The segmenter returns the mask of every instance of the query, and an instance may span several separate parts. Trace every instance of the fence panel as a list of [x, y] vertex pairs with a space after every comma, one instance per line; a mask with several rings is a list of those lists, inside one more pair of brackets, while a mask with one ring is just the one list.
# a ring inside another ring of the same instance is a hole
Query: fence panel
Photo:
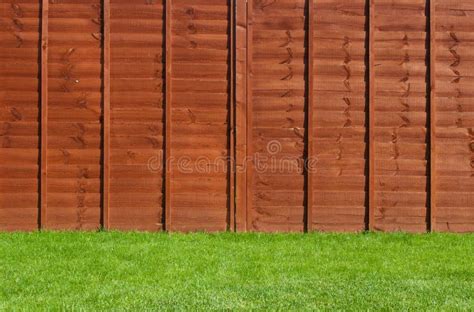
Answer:
[[334, 231], [361, 230], [365, 229], [365, 219], [367, 203], [367, 127], [368, 99], [366, 95], [368, 67], [366, 62], [367, 30], [366, 2], [364, 0], [347, 3], [342, 6], [337, 6], [342, 2], [337, 0], [328, 1], [314, 0], [314, 39], [314, 67], [313, 71], [314, 85], [313, 117], [311, 121], [313, 129], [313, 155], [315, 159], [313, 178], [313, 208], [311, 221], [315, 230], [329, 230]]
[[[375, 0], [375, 11], [374, 55], [375, 63], [375, 170], [375, 195], [374, 228], [380, 230], [427, 231], [428, 199], [427, 185], [429, 148], [428, 105], [429, 98], [426, 65], [429, 60], [426, 9], [424, 0], [413, 0], [408, 4], [404, 1], [395, 1]], [[406, 17], [402, 20], [395, 17], [402, 15]]]
[[110, 229], [131, 229], [157, 231], [163, 228], [164, 213], [163, 205], [164, 176], [163, 172], [165, 103], [165, 1], [147, 1], [135, 0], [131, 1], [111, 0], [110, 6], [110, 57], [111, 64], [110, 71], [111, 89], [110, 110], [110, 203], [108, 220]]
[[171, 50], [170, 65], [170, 103], [169, 129], [171, 137], [170, 148], [170, 197], [169, 206], [170, 212], [169, 229], [183, 231], [196, 230], [225, 231], [229, 222], [230, 200], [230, 107], [231, 103], [230, 90], [231, 85], [230, 72], [231, 67], [230, 58], [230, 0], [203, 0], [198, 2], [191, 0], [175, 0], [170, 2], [170, 39], [169, 46]]
[[40, 19], [41, 9], [39, 0], [21, 1], [0, 0], [0, 7], [0, 230], [29, 230], [37, 228], [39, 211], [39, 126], [38, 117], [40, 113], [39, 70]]
[[305, 177], [303, 168], [306, 136], [305, 128], [306, 86], [306, 44], [306, 5], [305, 0], [268, 2], [264, 1], [248, 1], [248, 7], [248, 41], [247, 112], [248, 123], [247, 132], [247, 157], [252, 159], [247, 171], [247, 226], [249, 230], [266, 231], [304, 231], [305, 193]]
[[436, 49], [434, 55], [434, 70], [432, 69], [435, 81], [434, 106], [436, 117], [434, 125], [436, 149], [435, 157], [437, 178], [433, 187], [436, 191], [436, 195], [433, 199], [437, 208], [436, 218], [434, 222], [435, 230], [446, 231], [474, 231], [474, 81], [473, 73], [474, 65], [474, 4], [470, 1], [447, 1], [436, 0], [433, 4], [433, 32], [435, 36]]
[[46, 150], [46, 179], [41, 182], [46, 184], [45, 202], [47, 206], [42, 215], [42, 226], [48, 229], [95, 229], [100, 226], [101, 214], [101, 169], [102, 93], [102, 28], [101, 24], [102, 8], [100, 0], [49, 2], [47, 33], [48, 33], [48, 58], [47, 62], [48, 72], [42, 76], [47, 78], [47, 100], [45, 104], [48, 114], [43, 116], [42, 122], [46, 125], [46, 141], [42, 148]]

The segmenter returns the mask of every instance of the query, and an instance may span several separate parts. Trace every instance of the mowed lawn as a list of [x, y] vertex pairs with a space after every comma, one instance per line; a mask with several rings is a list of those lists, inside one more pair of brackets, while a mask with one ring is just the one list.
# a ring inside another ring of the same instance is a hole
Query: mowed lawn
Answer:
[[225, 309], [254, 310], [436, 310], [474, 310], [474, 235], [436, 234], [413, 235], [405, 234], [231, 234], [167, 234], [100, 232], [94, 233], [44, 233], [0, 233], [0, 310], [221, 310]]

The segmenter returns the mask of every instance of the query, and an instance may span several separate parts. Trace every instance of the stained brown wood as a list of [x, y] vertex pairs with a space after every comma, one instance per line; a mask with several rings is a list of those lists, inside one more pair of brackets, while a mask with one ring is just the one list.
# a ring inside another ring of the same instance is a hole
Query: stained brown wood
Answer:
[[248, 165], [247, 158], [247, 102], [246, 92], [247, 88], [247, 72], [246, 59], [247, 53], [246, 49], [247, 41], [247, 3], [243, 1], [237, 1], [235, 5], [236, 14], [235, 43], [235, 60], [236, 64], [235, 77], [235, 127], [236, 131], [235, 142], [235, 166], [236, 174], [235, 211], [235, 215], [236, 231], [247, 231], [247, 208], [246, 204], [247, 198], [246, 166]]
[[40, 218], [41, 204], [39, 200], [41, 192], [41, 149], [40, 145], [41, 137], [41, 55], [42, 51], [41, 42], [41, 24], [42, 8], [39, 0], [32, 4], [20, 1], [5, 1], [0, 1], [0, 18], [1, 22], [0, 31], [0, 231], [30, 230], [37, 229], [41, 222]]
[[[375, 37], [374, 44], [376, 64], [375, 73], [375, 153], [375, 197], [374, 230], [395, 230], [425, 232], [429, 226], [429, 195], [428, 190], [419, 191], [406, 185], [396, 185], [393, 189], [382, 188], [380, 178], [386, 176], [401, 176], [406, 180], [424, 178], [429, 180], [429, 121], [429, 102], [427, 76], [427, 66], [429, 62], [428, 37], [428, 23], [426, 2], [420, 1], [407, 8], [405, 1], [395, 0], [389, 3], [382, 0], [375, 0]], [[409, 28], [404, 20], [394, 19], [394, 15], [399, 11], [403, 11], [408, 20]], [[387, 108], [386, 102], [398, 103]], [[411, 133], [418, 133], [415, 139]], [[381, 154], [382, 149], [387, 151]], [[412, 103], [417, 103], [415, 108]]]
[[246, 162], [245, 166], [246, 178], [246, 201], [245, 205], [246, 209], [246, 223], [245, 230], [248, 231], [252, 222], [250, 211], [253, 209], [253, 176], [254, 164], [252, 143], [253, 141], [253, 121], [252, 114], [253, 110], [252, 103], [252, 96], [253, 60], [253, 43], [252, 45], [253, 37], [253, 0], [247, 0], [246, 15], [247, 19], [246, 38], [246, 69], [245, 73], [246, 77], [246, 149]]
[[[0, 0], [0, 76], [0, 230], [69, 229], [94, 230], [102, 226], [113, 230], [178, 231], [361, 231], [367, 228], [380, 231], [474, 231], [474, 98], [472, 5], [468, 1], [340, 0], [290, 0], [268, 1], [202, 0], [82, 0], [78, 3], [40, 0]], [[304, 160], [316, 158], [314, 172], [304, 167]], [[192, 170], [188, 172], [177, 161], [185, 159]], [[217, 163], [202, 163], [203, 158]]]
[[436, 112], [437, 109], [435, 100], [436, 96], [436, 0], [429, 0], [429, 9], [430, 45], [430, 70], [429, 68], [430, 76], [430, 175], [430, 188], [429, 192], [430, 196], [430, 212], [429, 210], [430, 220], [429, 224], [430, 228], [430, 231], [436, 231], [436, 203], [437, 199], [436, 194], [437, 185], [436, 176], [436, 123], [437, 125]]
[[[233, 155], [233, 121], [232, 60], [230, 48], [232, 39], [230, 17], [232, 9], [230, 0], [203, 0], [198, 3], [190, 0], [183, 0], [172, 4], [171, 13], [171, 68], [171, 98], [171, 134], [172, 138], [171, 151], [173, 158], [171, 165], [171, 179], [180, 178], [179, 188], [175, 188], [172, 182], [171, 217], [173, 221], [171, 229], [179, 231], [224, 231], [229, 228], [229, 215], [234, 207], [229, 193], [233, 193], [233, 182], [232, 163], [228, 157]], [[225, 69], [221, 72], [207, 71], [205, 77], [194, 68], [216, 66]], [[226, 41], [225, 45], [209, 45], [207, 37]], [[207, 188], [186, 187], [200, 181], [207, 182]], [[200, 5], [208, 8], [208, 16], [203, 17]], [[216, 98], [211, 106], [206, 103], [208, 98]], [[200, 133], [191, 134], [199, 126]], [[216, 185], [227, 186], [224, 191]], [[180, 69], [175, 74], [175, 68]], [[202, 97], [204, 102], [196, 97]], [[187, 45], [182, 44], [187, 41]]]
[[[469, 1], [434, 1], [431, 19], [434, 20], [434, 55], [435, 62], [431, 72], [435, 83], [433, 99], [435, 118], [432, 122], [433, 132], [431, 141], [435, 148], [435, 153], [431, 155], [436, 165], [435, 184], [431, 189], [436, 191], [432, 199], [435, 206], [433, 228], [437, 231], [474, 232], [474, 219], [472, 214], [474, 205], [474, 200], [470, 186], [474, 176], [474, 134], [470, 117], [471, 105], [474, 96], [472, 92], [474, 85], [471, 66], [474, 60], [473, 46], [472, 5]], [[466, 188], [470, 188], [468, 193], [465, 192]]]
[[110, 191], [110, 110], [110, 85], [110, 49], [111, 45], [110, 40], [110, 0], [103, 0], [103, 31], [104, 33], [103, 42], [103, 119], [103, 173], [102, 206], [102, 225], [105, 229], [109, 229], [109, 213]]
[[172, 107], [171, 109], [172, 101], [172, 54], [171, 48], [172, 44], [171, 40], [172, 28], [171, 12], [172, 12], [172, 0], [166, 0], [165, 5], [166, 12], [165, 15], [165, 26], [166, 37], [165, 52], [165, 65], [166, 67], [165, 84], [165, 148], [163, 162], [164, 160], [165, 176], [165, 230], [172, 230], [171, 209], [171, 167], [169, 161], [172, 157], [171, 152], [171, 117]]
[[[165, 185], [164, 180], [165, 120], [165, 78], [166, 72], [165, 57], [165, 0], [145, 4], [140, 0], [133, 0], [126, 3], [119, 0], [111, 0], [111, 70], [110, 155], [110, 202], [109, 223], [111, 229], [122, 230], [162, 231], [164, 227], [164, 203]], [[133, 199], [138, 196], [137, 200], [135, 206]]]
[[368, 168], [369, 172], [369, 182], [368, 189], [369, 193], [368, 208], [368, 229], [372, 231], [375, 226], [375, 208], [376, 204], [375, 185], [375, 141], [375, 97], [376, 93], [375, 86], [375, 54], [376, 52], [374, 48], [375, 38], [375, 0], [369, 0], [369, 74], [369, 139], [369, 164]]
[[[365, 169], [368, 162], [367, 154], [367, 107], [368, 97], [366, 93], [368, 89], [366, 55], [367, 32], [368, 26], [366, 12], [367, 3], [363, 1], [342, 4], [337, 0], [315, 0], [314, 40], [317, 45], [314, 50], [314, 72], [313, 129], [313, 144], [312, 152], [315, 158], [312, 193], [313, 197], [313, 217], [312, 225], [314, 230], [362, 231], [366, 228], [367, 186], [367, 173]], [[333, 34], [332, 29], [335, 21], [338, 22], [338, 32]], [[333, 197], [339, 201], [320, 200]], [[341, 22], [347, 18], [351, 18], [351, 23]], [[352, 217], [347, 217], [349, 210]], [[330, 36], [325, 35], [329, 31]]]
[[313, 144], [313, 136], [314, 130], [313, 126], [314, 120], [313, 114], [314, 96], [313, 98], [314, 86], [313, 80], [314, 74], [314, 66], [313, 62], [314, 58], [314, 26], [315, 28], [314, 19], [314, 0], [309, 0], [307, 3], [307, 33], [308, 43], [306, 64], [307, 62], [307, 93], [308, 91], [307, 100], [307, 122], [306, 126], [307, 130], [307, 147], [306, 164], [305, 168], [306, 172], [306, 184], [307, 192], [306, 205], [305, 228], [306, 231], [312, 231], [314, 222], [313, 215], [313, 161], [315, 158], [313, 151], [314, 151]]
[[42, 0], [41, 9], [42, 7], [41, 16], [41, 161], [40, 204], [41, 202], [40, 211], [40, 228], [45, 227], [48, 223], [47, 214], [48, 198], [47, 200], [48, 190], [47, 184], [48, 172], [48, 91], [49, 87], [48, 82], [48, 65], [49, 25], [49, 0]]
[[[307, 1], [299, 1], [297, 5], [292, 5], [285, 1], [270, 2], [252, 1], [248, 3], [248, 15], [247, 60], [248, 64], [247, 105], [247, 155], [253, 162], [247, 170], [247, 221], [248, 231], [304, 231], [306, 226], [305, 215], [307, 208], [305, 204], [307, 196], [303, 188], [292, 193], [283, 189], [275, 188], [270, 191], [264, 190], [265, 184], [288, 178], [296, 182], [304, 182], [306, 178], [304, 164], [307, 154], [305, 147], [307, 141], [306, 116], [306, 108], [299, 110], [294, 106], [296, 102], [308, 104], [307, 80], [307, 53], [306, 49], [307, 37]], [[280, 108], [274, 108], [264, 104], [277, 98], [281, 104]], [[264, 181], [262, 176], [264, 172], [271, 173]]]
[[[49, 188], [43, 199], [47, 206], [47, 222], [43, 223], [46, 229], [63, 230], [93, 230], [101, 227], [103, 204], [100, 199], [103, 191], [100, 186], [103, 170], [102, 159], [89, 156], [103, 152], [102, 140], [103, 114], [103, 106], [101, 102], [103, 95], [103, 77], [101, 73], [103, 65], [103, 30], [102, 26], [103, 12], [103, 4], [101, 0], [83, 0], [91, 9], [84, 13], [77, 5], [68, 8], [70, 18], [64, 19], [61, 15], [63, 8], [61, 3], [49, 2], [48, 73], [48, 92], [47, 136], [47, 170], [48, 179], [75, 179], [76, 186], [64, 193], [57, 193]], [[93, 69], [89, 72], [76, 71], [76, 68], [87, 67]], [[66, 127], [74, 130], [74, 134], [60, 131]], [[56, 164], [50, 164], [50, 158], [55, 160]], [[90, 184], [86, 189], [85, 184]], [[73, 35], [68, 36], [72, 31]]]
[[229, 75], [228, 79], [229, 83], [229, 93], [230, 97], [229, 106], [229, 149], [230, 153], [229, 170], [229, 229], [232, 231], [236, 231], [236, 223], [235, 216], [236, 218], [235, 201], [235, 188], [236, 176], [235, 161], [236, 157], [235, 148], [236, 141], [235, 118], [236, 97], [235, 90], [236, 83], [235, 76], [235, 32], [236, 28], [235, 19], [236, 9], [234, 0], [230, 0], [229, 5], [229, 21], [230, 19], [229, 28]]

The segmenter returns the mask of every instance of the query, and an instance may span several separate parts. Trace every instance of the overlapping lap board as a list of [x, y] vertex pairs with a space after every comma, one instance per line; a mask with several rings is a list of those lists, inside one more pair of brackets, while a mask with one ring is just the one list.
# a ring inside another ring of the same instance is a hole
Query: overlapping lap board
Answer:
[[136, 229], [154, 231], [163, 229], [164, 211], [164, 180], [163, 161], [165, 122], [165, 38], [164, 34], [165, 24], [165, 10], [164, 1], [139, 1], [111, 0], [110, 5], [110, 119], [110, 202], [108, 219], [110, 228], [124, 230], [132, 230]]
[[249, 68], [247, 106], [248, 129], [247, 157], [255, 158], [247, 170], [247, 195], [249, 199], [247, 203], [248, 229], [259, 231], [271, 230], [284, 231], [304, 231], [305, 174], [301, 164], [305, 155], [305, 112], [306, 100], [305, 81], [306, 31], [305, 0], [294, 1], [285, 0], [276, 2], [252, 1], [248, 17], [251, 22], [248, 27], [248, 58]]
[[40, 110], [39, 73], [40, 64], [39, 60], [40, 26], [41, 9], [38, 0], [24, 1], [2, 1], [0, 3], [0, 230], [29, 230], [37, 228], [38, 224], [39, 204], [39, 123]]
[[171, 66], [169, 81], [170, 85], [170, 109], [169, 128], [171, 138], [169, 154], [170, 158], [169, 220], [170, 230], [194, 230], [225, 231], [229, 222], [230, 202], [230, 110], [231, 106], [230, 89], [231, 80], [230, 75], [230, 2], [226, 0], [173, 0], [169, 11], [171, 20], [169, 37], [170, 59]]
[[[429, 98], [426, 65], [429, 60], [429, 50], [427, 30], [426, 1], [422, 0], [405, 1], [377, 0], [375, 4], [374, 37], [375, 80], [374, 84], [375, 90], [374, 106], [375, 138], [375, 219], [374, 228], [383, 230], [425, 231], [427, 227], [428, 203], [429, 197], [427, 191], [428, 172], [429, 125], [428, 127]], [[403, 22], [395, 17], [401, 15], [405, 16]]]
[[368, 69], [366, 62], [367, 21], [366, 10], [366, 2], [362, 0], [353, 1], [341, 7], [341, 1], [335, 0], [331, 1], [315, 0], [314, 5], [314, 32], [313, 37], [314, 47], [313, 88], [314, 98], [311, 104], [313, 109], [313, 155], [317, 160], [313, 177], [313, 188], [312, 225], [315, 230], [352, 230], [359, 231], [365, 229], [365, 220], [367, 201], [367, 172], [366, 168], [367, 158], [367, 84], [366, 80]]
[[48, 69], [47, 80], [47, 116], [43, 119], [48, 128], [45, 137], [46, 162], [47, 168], [45, 179], [46, 190], [43, 194], [46, 207], [42, 216], [42, 227], [49, 229], [97, 229], [101, 224], [101, 177], [102, 87], [102, 28], [101, 24], [102, 8], [100, 0], [87, 0], [81, 1], [67, 0], [65, 1], [51, 1], [49, 5], [48, 41], [47, 60]]
[[434, 108], [436, 113], [435, 128], [435, 140], [437, 148], [435, 156], [436, 166], [435, 202], [437, 218], [434, 225], [436, 230], [445, 231], [474, 231], [474, 49], [474, 4], [470, 1], [458, 1], [446, 0], [436, 2], [435, 9], [435, 26], [433, 30], [435, 34], [435, 57], [434, 61], [436, 90], [434, 94]]
[[473, 83], [474, 7], [470, 1], [433, 0], [0, 0], [0, 230], [69, 229], [90, 230], [102, 227], [121, 230], [172, 231], [359, 231], [366, 230], [474, 232], [474, 166]]

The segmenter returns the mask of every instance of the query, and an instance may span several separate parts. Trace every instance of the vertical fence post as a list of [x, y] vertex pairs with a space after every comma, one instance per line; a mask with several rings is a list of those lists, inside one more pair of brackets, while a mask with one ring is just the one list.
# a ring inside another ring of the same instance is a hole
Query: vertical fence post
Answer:
[[436, 7], [435, 9], [436, 1], [434, 0], [428, 0], [429, 6], [429, 34], [430, 38], [429, 42], [430, 46], [430, 60], [429, 65], [430, 87], [429, 109], [430, 113], [429, 119], [430, 131], [429, 139], [430, 137], [430, 164], [429, 173], [430, 179], [429, 184], [430, 202], [429, 213], [430, 217], [429, 224], [429, 231], [436, 231], [436, 151], [436, 101], [435, 97], [436, 87], [436, 27], [435, 20]]
[[236, 231], [235, 216], [235, 162], [236, 158], [235, 151], [235, 82], [235, 4], [234, 0], [229, 0], [229, 17], [230, 21], [229, 26], [229, 73], [228, 80], [230, 92], [229, 97], [229, 137], [230, 135], [229, 142], [229, 191], [229, 223], [228, 227], [230, 231]]
[[40, 166], [40, 204], [39, 227], [41, 230], [47, 226], [47, 148], [48, 124], [47, 126], [48, 116], [48, 46], [49, 42], [48, 35], [49, 9], [49, 0], [42, 0], [41, 13], [41, 90], [41, 144], [41, 153], [40, 157], [41, 161]]
[[166, 10], [165, 15], [165, 30], [166, 36], [165, 43], [166, 57], [165, 62], [166, 66], [165, 89], [166, 94], [165, 99], [165, 149], [163, 157], [163, 161], [165, 172], [165, 230], [170, 231], [171, 229], [171, 169], [171, 127], [171, 88], [172, 78], [171, 74], [172, 70], [171, 44], [171, 8], [172, 0], [166, 0], [165, 5]]
[[103, 174], [103, 181], [102, 198], [103, 202], [102, 225], [105, 229], [109, 229], [109, 212], [110, 192], [109, 188], [110, 182], [110, 0], [103, 0], [103, 77]]
[[306, 231], [312, 231], [313, 215], [313, 167], [312, 169], [313, 161], [313, 107], [314, 103], [313, 96], [314, 82], [313, 75], [314, 69], [313, 65], [314, 57], [313, 49], [314, 41], [314, 0], [308, 0], [307, 10], [307, 45], [308, 43], [307, 52], [307, 125], [306, 123], [307, 131], [307, 159], [305, 167], [306, 169], [306, 182], [307, 194], [306, 203], [307, 201], [306, 210]]
[[247, 150], [247, 127], [246, 94], [247, 86], [246, 81], [247, 77], [246, 66], [246, 47], [247, 41], [246, 37], [247, 29], [247, 3], [239, 0], [235, 2], [235, 70], [235, 129], [236, 133], [235, 140], [235, 178], [236, 182], [235, 189], [235, 222], [237, 231], [246, 231], [247, 210], [246, 205], [247, 196], [246, 171], [248, 163], [246, 160]]
[[247, 149], [246, 184], [247, 189], [246, 194], [246, 229], [248, 230], [252, 222], [251, 219], [251, 212], [253, 200], [253, 172], [254, 168], [253, 149], [253, 120], [252, 115], [253, 111], [252, 98], [252, 79], [253, 75], [252, 64], [252, 55], [253, 51], [252, 47], [253, 35], [253, 0], [247, 0], [247, 32], [246, 36], [247, 44], [246, 56], [247, 54], [246, 71], [247, 78], [246, 83], [246, 100], [247, 126], [246, 124], [247, 132]]
[[375, 119], [374, 121], [375, 113], [375, 94], [376, 96], [375, 87], [375, 71], [374, 67], [375, 57], [374, 53], [375, 33], [375, 7], [374, 0], [369, 0], [369, 52], [369, 126], [369, 185], [368, 189], [369, 193], [368, 226], [368, 230], [374, 230], [375, 216], [375, 204], [376, 206], [375, 197]]

